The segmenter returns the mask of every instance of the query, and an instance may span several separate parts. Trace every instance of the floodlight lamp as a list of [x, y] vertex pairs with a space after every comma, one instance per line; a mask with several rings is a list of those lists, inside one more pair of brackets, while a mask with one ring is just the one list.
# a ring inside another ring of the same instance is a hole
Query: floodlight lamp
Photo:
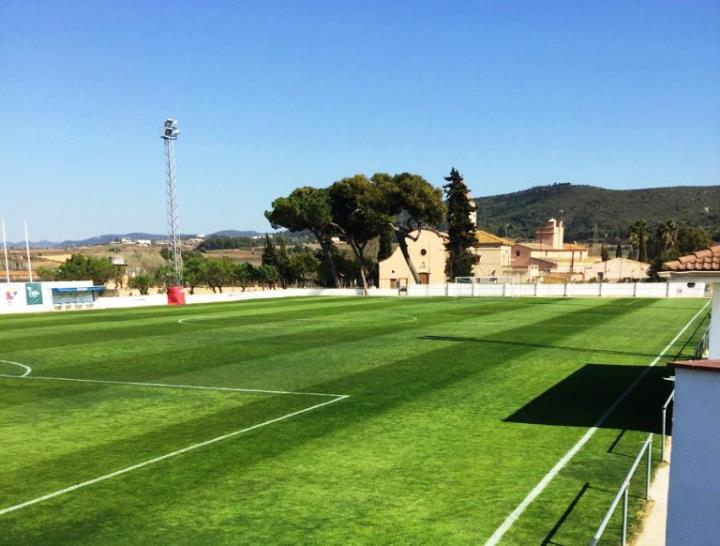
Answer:
[[163, 138], [172, 140], [176, 139], [180, 132], [178, 128], [178, 124], [177, 120], [171, 118], [167, 118], [164, 122], [162, 137]]

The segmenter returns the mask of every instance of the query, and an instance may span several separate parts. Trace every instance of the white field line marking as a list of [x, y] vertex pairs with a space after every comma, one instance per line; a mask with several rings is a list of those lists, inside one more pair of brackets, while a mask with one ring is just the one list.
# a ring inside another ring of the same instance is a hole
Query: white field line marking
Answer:
[[610, 415], [630, 393], [649, 371], [665, 354], [691, 325], [706, 309], [710, 302], [707, 302], [687, 323], [633, 382], [613, 403], [601, 416], [596, 422], [577, 442], [550, 470], [522, 501], [507, 517], [486, 542], [485, 546], [496, 546], [505, 534], [519, 518], [527, 508], [543, 491], [573, 457], [589, 440]]
[[[407, 314], [391, 313], [380, 312], [374, 315], [371, 315], [365, 318], [361, 318], [360, 320], [347, 317], [334, 317], [331, 321], [347, 324], [372, 321], [376, 321], [378, 318], [385, 319], [389, 317], [395, 317], [406, 319], [400, 322], [401, 324], [417, 322], [419, 317]], [[295, 321], [322, 322], [328, 322], [329, 318], [303, 318], [289, 319]], [[392, 318], [391, 319], [387, 322], [392, 322]]]
[[105, 475], [70, 486], [16, 505], [0, 509], [0, 516], [7, 514], [59, 496], [97, 483], [165, 460], [242, 434], [312, 411], [321, 407], [335, 403], [348, 397], [350, 395], [342, 395], [336, 398], [269, 420], [198, 443], [186, 447], [124, 468]]
[[27, 377], [32, 371], [32, 369], [28, 366], [27, 365], [12, 361], [0, 359], [0, 362], [18, 366], [24, 369], [26, 371], [21, 375], [7, 375], [10, 377]]
[[122, 385], [163, 388], [188, 389], [233, 392], [239, 392], [288, 395], [300, 395], [330, 397], [337, 397], [350, 396], [340, 394], [276, 390], [243, 388], [202, 386], [198, 385], [156, 383], [124, 381], [72, 378], [45, 376], [27, 376], [28, 371], [25, 375], [21, 376], [0, 374], [0, 377], [13, 378], [21, 378], [32, 380], [60, 381]]
[[177, 320], [177, 323], [180, 324], [184, 324], [186, 320], [187, 321], [189, 320], [196, 319], [207, 318], [207, 316], [193, 316], [189, 317], [185, 317]]
[[[235, 318], [242, 317], [242, 315], [219, 315], [217, 316], [197, 316], [185, 317], [177, 320], [177, 324], [193, 324], [194, 319], [214, 319]], [[418, 317], [413, 315], [396, 313], [381, 312], [379, 313], [384, 318], [391, 316], [407, 319], [400, 323], [410, 323], [418, 321]], [[277, 322], [311, 321], [314, 322], [327, 322], [328, 318], [295, 318]], [[353, 323], [362, 321], [339, 317], [334, 317], [333, 322]], [[367, 320], [373, 320], [373, 316], [369, 316]], [[375, 320], [379, 317], [375, 316]]]

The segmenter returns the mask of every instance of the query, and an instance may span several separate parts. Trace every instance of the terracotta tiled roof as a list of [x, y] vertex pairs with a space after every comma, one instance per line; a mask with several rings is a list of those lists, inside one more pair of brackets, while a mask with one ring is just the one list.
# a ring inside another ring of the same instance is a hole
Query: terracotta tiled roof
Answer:
[[538, 265], [539, 267], [554, 268], [558, 266], [557, 262], [551, 260], [535, 258], [527, 257], [513, 257], [512, 264], [513, 267], [526, 267], [530, 265]]
[[567, 243], [560, 248], [555, 247], [541, 243], [529, 242], [524, 242], [522, 243], [517, 243], [518, 245], [535, 250], [562, 251], [584, 251], [588, 249], [584, 245]]
[[663, 269], [669, 271], [720, 271], [720, 245], [716, 245], [707, 249], [701, 250], [689, 255], [681, 257], [675, 260], [663, 263]]
[[498, 236], [483, 230], [478, 229], [476, 232], [476, 239], [479, 244], [506, 245], [510, 246], [514, 244], [513, 241]]

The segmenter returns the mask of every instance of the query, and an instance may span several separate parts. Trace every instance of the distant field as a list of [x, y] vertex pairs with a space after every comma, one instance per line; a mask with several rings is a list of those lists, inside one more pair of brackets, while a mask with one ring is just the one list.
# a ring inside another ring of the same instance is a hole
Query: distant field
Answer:
[[[0, 322], [0, 388], [1, 464], [0, 469], [0, 542], [6, 544], [483, 544], [547, 473], [665, 348], [657, 364], [510, 528], [501, 544], [587, 544], [648, 431], [659, 428], [659, 406], [671, 388], [664, 364], [680, 353], [689, 355], [705, 319], [704, 300], [460, 298], [299, 298], [214, 305], [3, 317]], [[616, 523], [608, 530], [609, 544], [618, 537]]]

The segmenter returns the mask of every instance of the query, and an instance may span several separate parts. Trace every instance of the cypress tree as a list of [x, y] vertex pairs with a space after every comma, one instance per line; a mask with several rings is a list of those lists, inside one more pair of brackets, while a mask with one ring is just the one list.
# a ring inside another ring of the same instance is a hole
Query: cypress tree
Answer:
[[284, 238], [281, 238], [278, 245], [275, 249], [274, 256], [275, 254], [275, 263], [273, 264], [278, 272], [280, 281], [283, 289], [287, 288], [287, 285], [292, 281], [290, 273], [290, 262], [285, 241]]
[[616, 258], [621, 258], [622, 256], [622, 246], [620, 242], [618, 242], [616, 246], [615, 255]]
[[275, 266], [277, 261], [276, 250], [274, 244], [272, 240], [269, 236], [269, 234], [266, 234], [265, 242], [261, 260], [262, 260], [262, 265], [268, 265]]
[[475, 256], [470, 249], [476, 245], [476, 228], [470, 218], [472, 210], [469, 197], [469, 191], [462, 176], [456, 169], [452, 168], [449, 176], [444, 179], [449, 183], [444, 186], [446, 196], [448, 235], [448, 240], [445, 245], [448, 254], [446, 264], [445, 272], [449, 282], [453, 281], [456, 277], [473, 276], [473, 267], [477, 260]]

